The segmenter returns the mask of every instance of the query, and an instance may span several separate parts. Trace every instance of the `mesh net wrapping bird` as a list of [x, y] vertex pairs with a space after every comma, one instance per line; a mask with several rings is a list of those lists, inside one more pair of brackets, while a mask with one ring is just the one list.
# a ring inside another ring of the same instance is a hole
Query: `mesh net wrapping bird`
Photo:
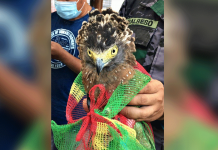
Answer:
[[[115, 150], [136, 150], [140, 149], [151, 150], [155, 149], [151, 123], [141, 122], [136, 122], [132, 119], [129, 119], [119, 113], [135, 96], [138, 92], [144, 88], [151, 79], [149, 75], [140, 64], [135, 61], [135, 56], [131, 53], [135, 51], [134, 38], [130, 36], [134, 33], [128, 28], [128, 22], [125, 18], [121, 17], [110, 9], [106, 9], [100, 13], [97, 9], [89, 13], [90, 18], [88, 22], [84, 22], [82, 27], [78, 34], [77, 41], [79, 51], [82, 64], [82, 70], [75, 80], [71, 88], [66, 109], [66, 116], [68, 123], [67, 125], [58, 125], [52, 120], [51, 125], [55, 145], [60, 150], [83, 150], [104, 150], [108, 149]], [[76, 109], [87, 96], [87, 92], [90, 100], [90, 110], [87, 115], [81, 118], [78, 118], [82, 113], [81, 109]]]

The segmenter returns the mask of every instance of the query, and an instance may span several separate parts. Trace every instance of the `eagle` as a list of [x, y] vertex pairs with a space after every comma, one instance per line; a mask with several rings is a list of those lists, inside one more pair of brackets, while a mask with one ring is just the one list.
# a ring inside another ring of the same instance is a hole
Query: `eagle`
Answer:
[[90, 12], [88, 22], [84, 21], [81, 28], [78, 33], [76, 40], [78, 46], [79, 54], [79, 58], [81, 59], [82, 67], [82, 80], [87, 94], [93, 86], [99, 84], [104, 85], [107, 90], [111, 95], [120, 83], [125, 84], [134, 76], [135, 72], [134, 67], [136, 64], [136, 60], [134, 54], [132, 53], [136, 51], [134, 41], [136, 40], [132, 36], [133, 32], [128, 27], [128, 22], [126, 18], [120, 16], [110, 8], [106, 9], [101, 12], [97, 9]]
[[[60, 149], [126, 149], [127, 147], [134, 150], [141, 149], [155, 149], [152, 133], [148, 124], [140, 122], [136, 122], [132, 119], [129, 119], [119, 113], [132, 99], [150, 80], [150, 78], [137, 62], [133, 53], [136, 51], [134, 41], [136, 40], [132, 36], [133, 32], [128, 27], [128, 22], [125, 18], [120, 16], [109, 8], [103, 11], [95, 10], [90, 12], [88, 22], [83, 22], [81, 28], [78, 32], [76, 40], [82, 65], [81, 73], [77, 77], [72, 85], [70, 92], [66, 109], [66, 116], [68, 123], [67, 125], [59, 126], [53, 120], [51, 126], [54, 136], [54, 141], [56, 146]], [[78, 109], [80, 103], [86, 96], [87, 93], [87, 104], [90, 103], [90, 111], [80, 119], [80, 115], [84, 113]]]

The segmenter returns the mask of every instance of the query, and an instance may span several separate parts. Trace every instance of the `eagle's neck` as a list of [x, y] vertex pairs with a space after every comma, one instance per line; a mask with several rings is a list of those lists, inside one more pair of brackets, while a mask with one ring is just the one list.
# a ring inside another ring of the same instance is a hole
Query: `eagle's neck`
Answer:
[[83, 82], [86, 92], [88, 93], [93, 86], [97, 84], [103, 84], [108, 92], [112, 94], [117, 87], [120, 83], [125, 84], [134, 76], [135, 72], [134, 68], [130, 65], [125, 63], [126, 64], [121, 64], [119, 65], [109, 72], [103, 69], [101, 73], [98, 75], [96, 71], [87, 67], [84, 67], [82, 70], [82, 74]]

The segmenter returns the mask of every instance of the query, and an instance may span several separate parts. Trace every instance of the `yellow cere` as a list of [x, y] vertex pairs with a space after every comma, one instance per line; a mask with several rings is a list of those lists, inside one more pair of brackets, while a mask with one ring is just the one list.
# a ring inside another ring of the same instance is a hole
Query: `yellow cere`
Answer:
[[102, 53], [100, 53], [98, 54], [93, 51], [89, 49], [87, 51], [88, 55], [94, 60], [95, 63], [97, 59], [98, 58], [103, 59], [103, 63], [106, 63], [117, 55], [118, 51], [118, 49], [117, 45], [114, 45], [114, 46], [110, 48]]

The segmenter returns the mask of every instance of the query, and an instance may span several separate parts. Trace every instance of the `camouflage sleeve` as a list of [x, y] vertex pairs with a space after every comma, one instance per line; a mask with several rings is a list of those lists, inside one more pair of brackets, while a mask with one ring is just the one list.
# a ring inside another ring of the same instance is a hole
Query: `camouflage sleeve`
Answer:
[[123, 17], [125, 17], [126, 10], [127, 0], [124, 0], [124, 1], [119, 11], [119, 15]]
[[153, 3], [154, 4], [149, 7], [152, 9], [163, 21], [164, 19], [164, 0], [158, 0], [157, 2]]
[[150, 70], [149, 72], [152, 77], [152, 78], [156, 79], [160, 81], [164, 84], [164, 29], [159, 27], [158, 26], [154, 34], [152, 39], [151, 40], [149, 47], [148, 45], [147, 55], [144, 62], [143, 67], [145, 67], [146, 70]]
[[[139, 53], [142, 58], [140, 57], [141, 62], [139, 61], [147, 71], [151, 74], [152, 78], [156, 79], [164, 83], [164, 28], [164, 1], [162, 0], [143, 0], [139, 1], [129, 0], [125, 0], [122, 5], [119, 12], [120, 15], [126, 17], [130, 23], [129, 27], [135, 34], [135, 39], [136, 49], [138, 45], [139, 46], [144, 50], [140, 52], [138, 48], [135, 54]], [[147, 26], [146, 27], [144, 23], [148, 20], [153, 22], [154, 25], [157, 21], [158, 22], [156, 26], [152, 27]], [[142, 57], [142, 53], [144, 54], [145, 52], [145, 56], [143, 55]]]

